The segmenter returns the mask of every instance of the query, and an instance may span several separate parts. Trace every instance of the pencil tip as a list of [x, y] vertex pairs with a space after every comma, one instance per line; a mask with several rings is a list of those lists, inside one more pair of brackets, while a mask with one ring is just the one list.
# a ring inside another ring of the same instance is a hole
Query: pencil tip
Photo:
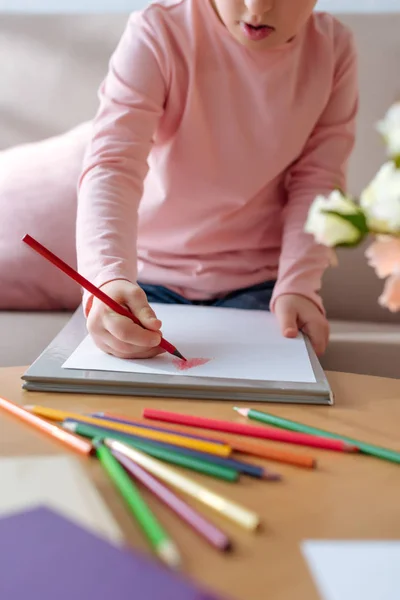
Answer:
[[94, 449], [96, 450], [103, 446], [104, 446], [104, 439], [102, 438], [97, 437], [92, 439], [92, 444]]
[[234, 406], [234, 410], [240, 414], [241, 415], [245, 417], [247, 417], [249, 410], [245, 408], [235, 407]]
[[173, 569], [178, 569], [181, 564], [181, 558], [178, 550], [175, 544], [171, 540], [167, 540], [160, 544], [157, 550], [157, 554], [161, 559], [164, 562]]
[[358, 453], [360, 451], [358, 447], [353, 445], [346, 445], [344, 450], [350, 453]]
[[76, 424], [72, 422], [65, 422], [65, 421], [61, 423], [61, 426], [62, 428], [71, 432], [75, 432], [76, 428]]
[[280, 481], [282, 480], [282, 476], [281, 475], [277, 473], [267, 472], [264, 471], [263, 478], [264, 480], [269, 481]]
[[173, 354], [178, 358], [186, 362], [187, 362], [187, 360], [176, 348]]

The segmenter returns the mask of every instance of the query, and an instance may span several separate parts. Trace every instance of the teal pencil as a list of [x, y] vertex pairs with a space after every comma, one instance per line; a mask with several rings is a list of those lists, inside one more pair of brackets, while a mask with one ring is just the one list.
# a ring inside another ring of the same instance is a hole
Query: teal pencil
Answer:
[[171, 445], [149, 442], [140, 438], [115, 431], [111, 429], [86, 424], [85, 422], [81, 422], [68, 419], [62, 423], [62, 427], [83, 437], [96, 438], [109, 438], [118, 439], [154, 457], [164, 461], [230, 482], [236, 482], [239, 477], [238, 471], [232, 468], [212, 463], [204, 459], [196, 458], [190, 455], [186, 455], [184, 451], [180, 453], [180, 448], [173, 449]]
[[338, 434], [329, 432], [321, 429], [306, 425], [293, 421], [281, 418], [271, 414], [251, 409], [234, 407], [234, 409], [243, 416], [260, 422], [280, 428], [297, 432], [339, 440], [355, 446], [360, 452], [385, 460], [400, 464], [400, 452], [384, 448], [357, 440]]

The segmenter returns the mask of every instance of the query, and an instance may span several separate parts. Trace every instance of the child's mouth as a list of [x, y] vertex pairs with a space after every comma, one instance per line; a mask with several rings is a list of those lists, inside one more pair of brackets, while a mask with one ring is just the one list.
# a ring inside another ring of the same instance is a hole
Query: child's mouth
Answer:
[[252, 41], [259, 41], [265, 39], [270, 35], [276, 30], [274, 28], [267, 25], [260, 25], [256, 26], [245, 22], [241, 22], [242, 31], [247, 38]]

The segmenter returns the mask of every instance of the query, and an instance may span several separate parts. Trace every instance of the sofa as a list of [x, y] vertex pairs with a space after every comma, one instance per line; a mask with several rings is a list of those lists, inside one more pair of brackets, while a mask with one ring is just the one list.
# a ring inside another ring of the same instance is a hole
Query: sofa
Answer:
[[[0, 98], [0, 209], [6, 178], [1, 172], [2, 160], [8, 148], [58, 135], [91, 118], [97, 106], [97, 88], [106, 70], [108, 61], [126, 22], [125, 15], [35, 16], [29, 15], [2, 15], [0, 22], [0, 71], [2, 75]], [[326, 369], [399, 378], [400, 374], [400, 314], [393, 314], [377, 305], [383, 284], [366, 264], [363, 247], [356, 250], [338, 252], [339, 266], [329, 270], [324, 279], [322, 292], [331, 326], [331, 342], [321, 364]], [[356, 195], [372, 177], [384, 159], [384, 149], [374, 129], [374, 124], [400, 95], [400, 72], [398, 68], [400, 15], [347, 15], [337, 15], [353, 29], [359, 53], [359, 72], [361, 96], [357, 144], [350, 163], [349, 190]], [[15, 310], [19, 306], [6, 305], [0, 312], [0, 366], [27, 365], [33, 361], [67, 321], [74, 307], [70, 305], [60, 310]], [[13, 270], [0, 283], [0, 289], [12, 284]], [[0, 249], [2, 235], [10, 225], [0, 219]], [[72, 232], [59, 231], [59, 236]]]

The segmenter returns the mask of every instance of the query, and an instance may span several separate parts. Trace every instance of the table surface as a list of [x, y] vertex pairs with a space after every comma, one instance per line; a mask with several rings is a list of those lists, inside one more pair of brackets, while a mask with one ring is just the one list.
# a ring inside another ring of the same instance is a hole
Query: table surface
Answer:
[[[318, 459], [318, 468], [312, 471], [270, 462], [269, 466], [282, 474], [285, 479], [278, 484], [243, 478], [236, 484], [221, 482], [199, 475], [196, 480], [261, 514], [263, 529], [257, 533], [249, 533], [208, 511], [209, 516], [233, 537], [235, 548], [233, 554], [223, 555], [213, 550], [152, 497], [145, 495], [161, 521], [172, 533], [184, 557], [184, 572], [198, 582], [234, 600], [262, 600], [267, 597], [277, 600], [315, 600], [319, 597], [299, 547], [304, 539], [400, 539], [399, 502], [400, 490], [399, 465], [360, 455], [352, 455], [287, 446], [295, 451], [312, 455]], [[265, 409], [272, 413], [356, 438], [400, 450], [400, 379], [387, 379], [340, 373], [327, 373], [336, 397], [335, 407], [323, 407], [268, 404]], [[139, 418], [144, 407], [162, 408], [211, 417], [242, 420], [233, 411], [231, 402], [183, 401], [106, 396], [28, 392], [22, 390], [20, 378], [25, 368], [0, 368], [0, 395], [20, 404], [38, 404], [81, 412], [113, 411]], [[66, 453], [64, 447], [4, 413], [0, 415], [0, 456], [43, 455]], [[117, 493], [94, 459], [80, 459], [85, 468], [121, 526], [129, 543], [145, 553], [149, 552], [147, 544]], [[259, 464], [267, 464], [260, 458]]]

